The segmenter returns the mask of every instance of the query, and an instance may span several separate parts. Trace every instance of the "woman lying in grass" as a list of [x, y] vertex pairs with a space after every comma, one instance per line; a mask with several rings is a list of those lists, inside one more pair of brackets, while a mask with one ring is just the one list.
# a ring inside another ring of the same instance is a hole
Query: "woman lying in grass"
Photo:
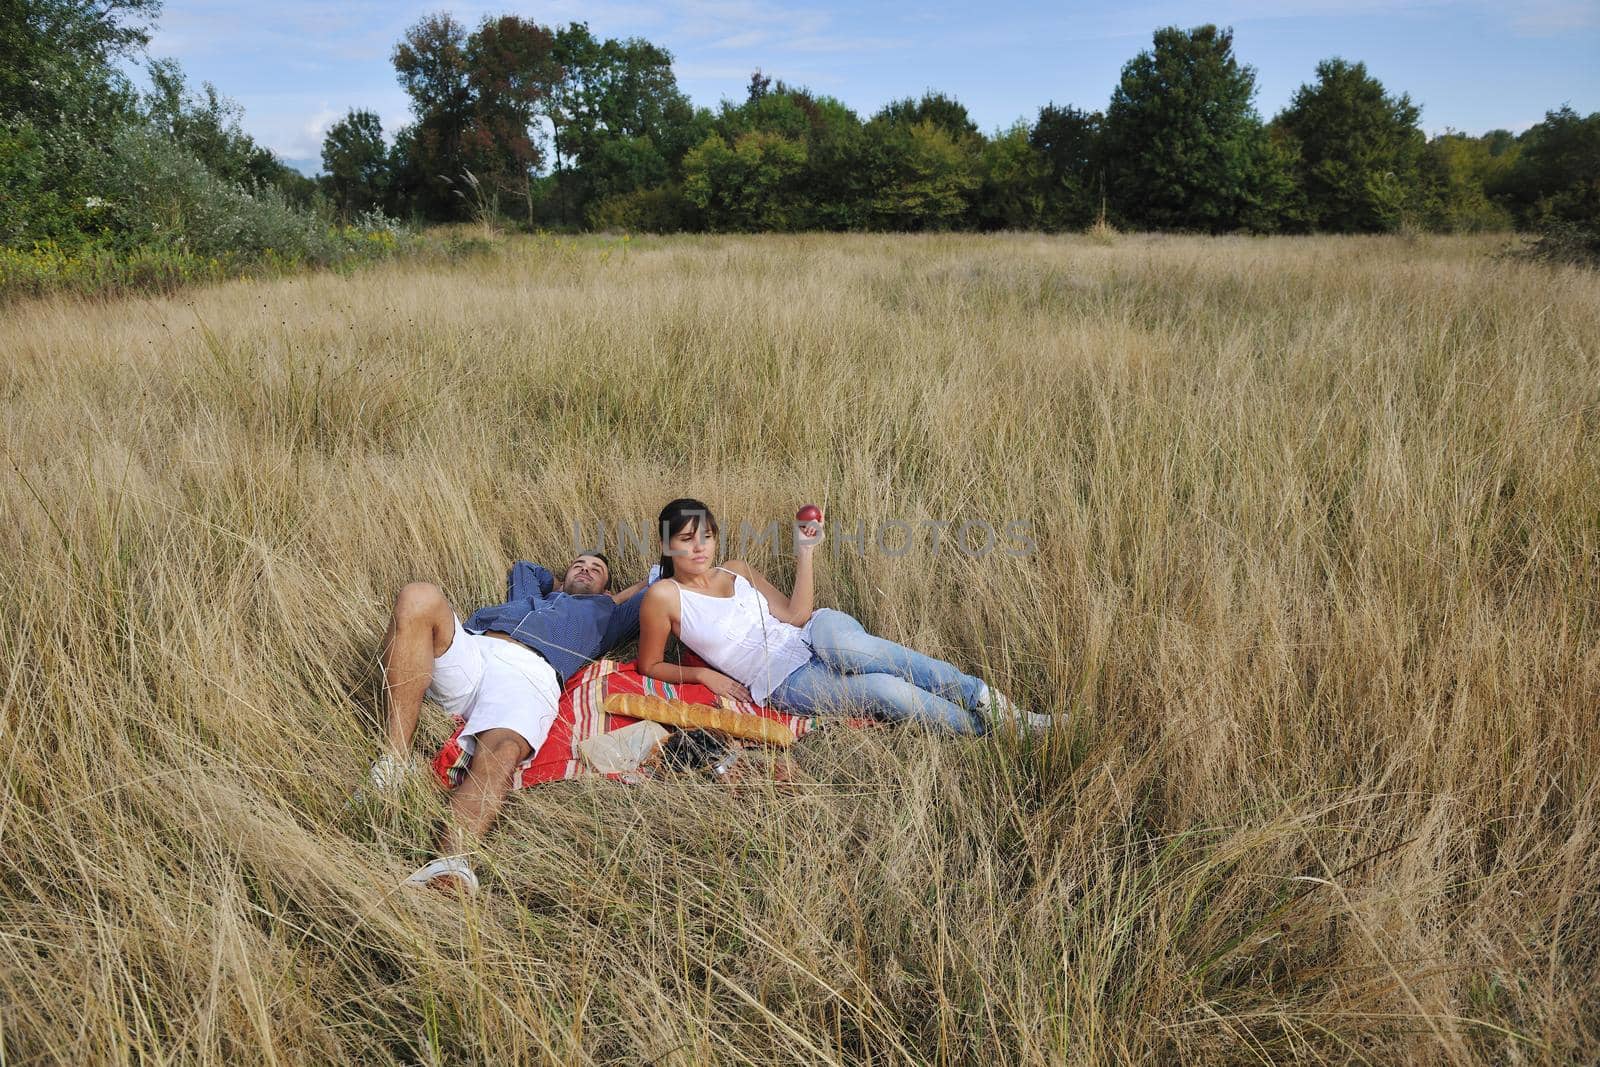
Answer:
[[[792, 714], [813, 715], [829, 707], [861, 709], [877, 717], [976, 735], [1007, 719], [1026, 729], [1048, 729], [1051, 717], [1025, 712], [982, 681], [946, 663], [870, 634], [852, 615], [829, 609], [813, 609], [814, 553], [822, 538], [822, 521], [801, 525], [793, 593], [786, 598], [764, 576], [740, 560], [715, 567], [719, 529], [707, 506], [698, 500], [683, 498], [668, 503], [660, 514], [658, 528], [662, 537], [661, 580], [651, 587], [641, 607], [638, 665], [643, 674], [669, 683], [701, 683], [720, 695], [763, 704]], [[674, 666], [663, 659], [669, 633], [715, 668]]]

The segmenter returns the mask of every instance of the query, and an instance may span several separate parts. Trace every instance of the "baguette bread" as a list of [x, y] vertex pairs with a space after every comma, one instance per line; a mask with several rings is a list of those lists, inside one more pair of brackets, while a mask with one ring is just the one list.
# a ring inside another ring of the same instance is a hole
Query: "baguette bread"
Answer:
[[795, 739], [793, 732], [784, 723], [758, 715], [741, 713], [722, 708], [640, 694], [612, 694], [605, 698], [603, 708], [608, 713], [684, 728], [704, 728], [716, 730], [737, 738], [778, 746], [792, 745]]

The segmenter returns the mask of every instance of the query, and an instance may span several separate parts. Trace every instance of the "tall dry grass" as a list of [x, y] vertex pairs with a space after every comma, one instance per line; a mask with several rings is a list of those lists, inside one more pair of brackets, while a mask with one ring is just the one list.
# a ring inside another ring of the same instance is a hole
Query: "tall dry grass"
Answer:
[[[1600, 729], [1600, 276], [1496, 259], [1486, 240], [965, 237], [509, 241], [481, 260], [225, 285], [173, 299], [13, 306], [1, 324], [0, 703], [5, 804], [0, 827], [0, 1044], [6, 1063], [82, 1062], [1575, 1063], [1600, 1059]], [[734, 529], [826, 496], [837, 549], [822, 566], [819, 601], [855, 611], [876, 630], [983, 671], [1028, 702], [1071, 714], [1048, 740], [939, 741], [907, 732], [825, 734], [805, 748], [793, 786], [565, 784], [522, 795], [484, 847], [485, 896], [469, 907], [395, 886], [426, 853], [441, 804], [422, 789], [392, 805], [343, 810], [376, 747], [378, 642], [392, 592], [407, 579], [439, 580], [462, 607], [497, 598], [509, 558], [564, 559], [575, 521], [644, 520], [680, 492], [704, 496]], [[839, 534], [896, 518], [1030, 522], [1034, 554], [858, 553]]]

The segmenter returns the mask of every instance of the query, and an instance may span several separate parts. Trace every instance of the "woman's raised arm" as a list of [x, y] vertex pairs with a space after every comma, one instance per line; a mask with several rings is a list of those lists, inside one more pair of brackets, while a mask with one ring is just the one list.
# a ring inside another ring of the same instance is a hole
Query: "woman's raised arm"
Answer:
[[819, 522], [804, 524], [801, 528], [802, 537], [796, 545], [796, 566], [793, 592], [786, 597], [761, 573], [742, 560], [728, 562], [725, 567], [744, 577], [767, 598], [769, 609], [775, 618], [801, 628], [809, 621], [814, 609], [814, 552], [822, 540], [822, 526]]

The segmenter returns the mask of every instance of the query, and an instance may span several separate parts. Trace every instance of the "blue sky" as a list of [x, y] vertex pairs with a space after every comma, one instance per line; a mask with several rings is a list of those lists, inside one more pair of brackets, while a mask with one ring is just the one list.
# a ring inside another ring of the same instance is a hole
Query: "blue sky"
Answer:
[[851, 3], [844, 0], [555, 0], [519, 3], [289, 0], [166, 0], [151, 44], [151, 55], [179, 59], [193, 82], [210, 81], [245, 108], [245, 129], [287, 159], [316, 166], [323, 131], [353, 106], [377, 111], [388, 133], [408, 120], [407, 100], [396, 83], [388, 55], [406, 28], [425, 14], [446, 9], [471, 27], [485, 14], [515, 13], [552, 25], [584, 19], [599, 36], [642, 36], [672, 51], [680, 85], [698, 105], [741, 96], [753, 69], [836, 96], [865, 116], [892, 99], [936, 88], [959, 98], [984, 130], [1004, 127], [1048, 102], [1103, 109], [1124, 62], [1148, 46], [1155, 27], [1213, 22], [1235, 27], [1235, 53], [1258, 71], [1257, 109], [1270, 118], [1328, 55], [1361, 61], [1392, 91], [1409, 91], [1430, 134], [1448, 127], [1475, 133], [1498, 127], [1521, 130], [1564, 102], [1585, 113], [1600, 109], [1600, 0], [1539, 0], [1507, 4], [1476, 0], [1230, 0], [1207, 5], [1169, 2], [1087, 3]]

